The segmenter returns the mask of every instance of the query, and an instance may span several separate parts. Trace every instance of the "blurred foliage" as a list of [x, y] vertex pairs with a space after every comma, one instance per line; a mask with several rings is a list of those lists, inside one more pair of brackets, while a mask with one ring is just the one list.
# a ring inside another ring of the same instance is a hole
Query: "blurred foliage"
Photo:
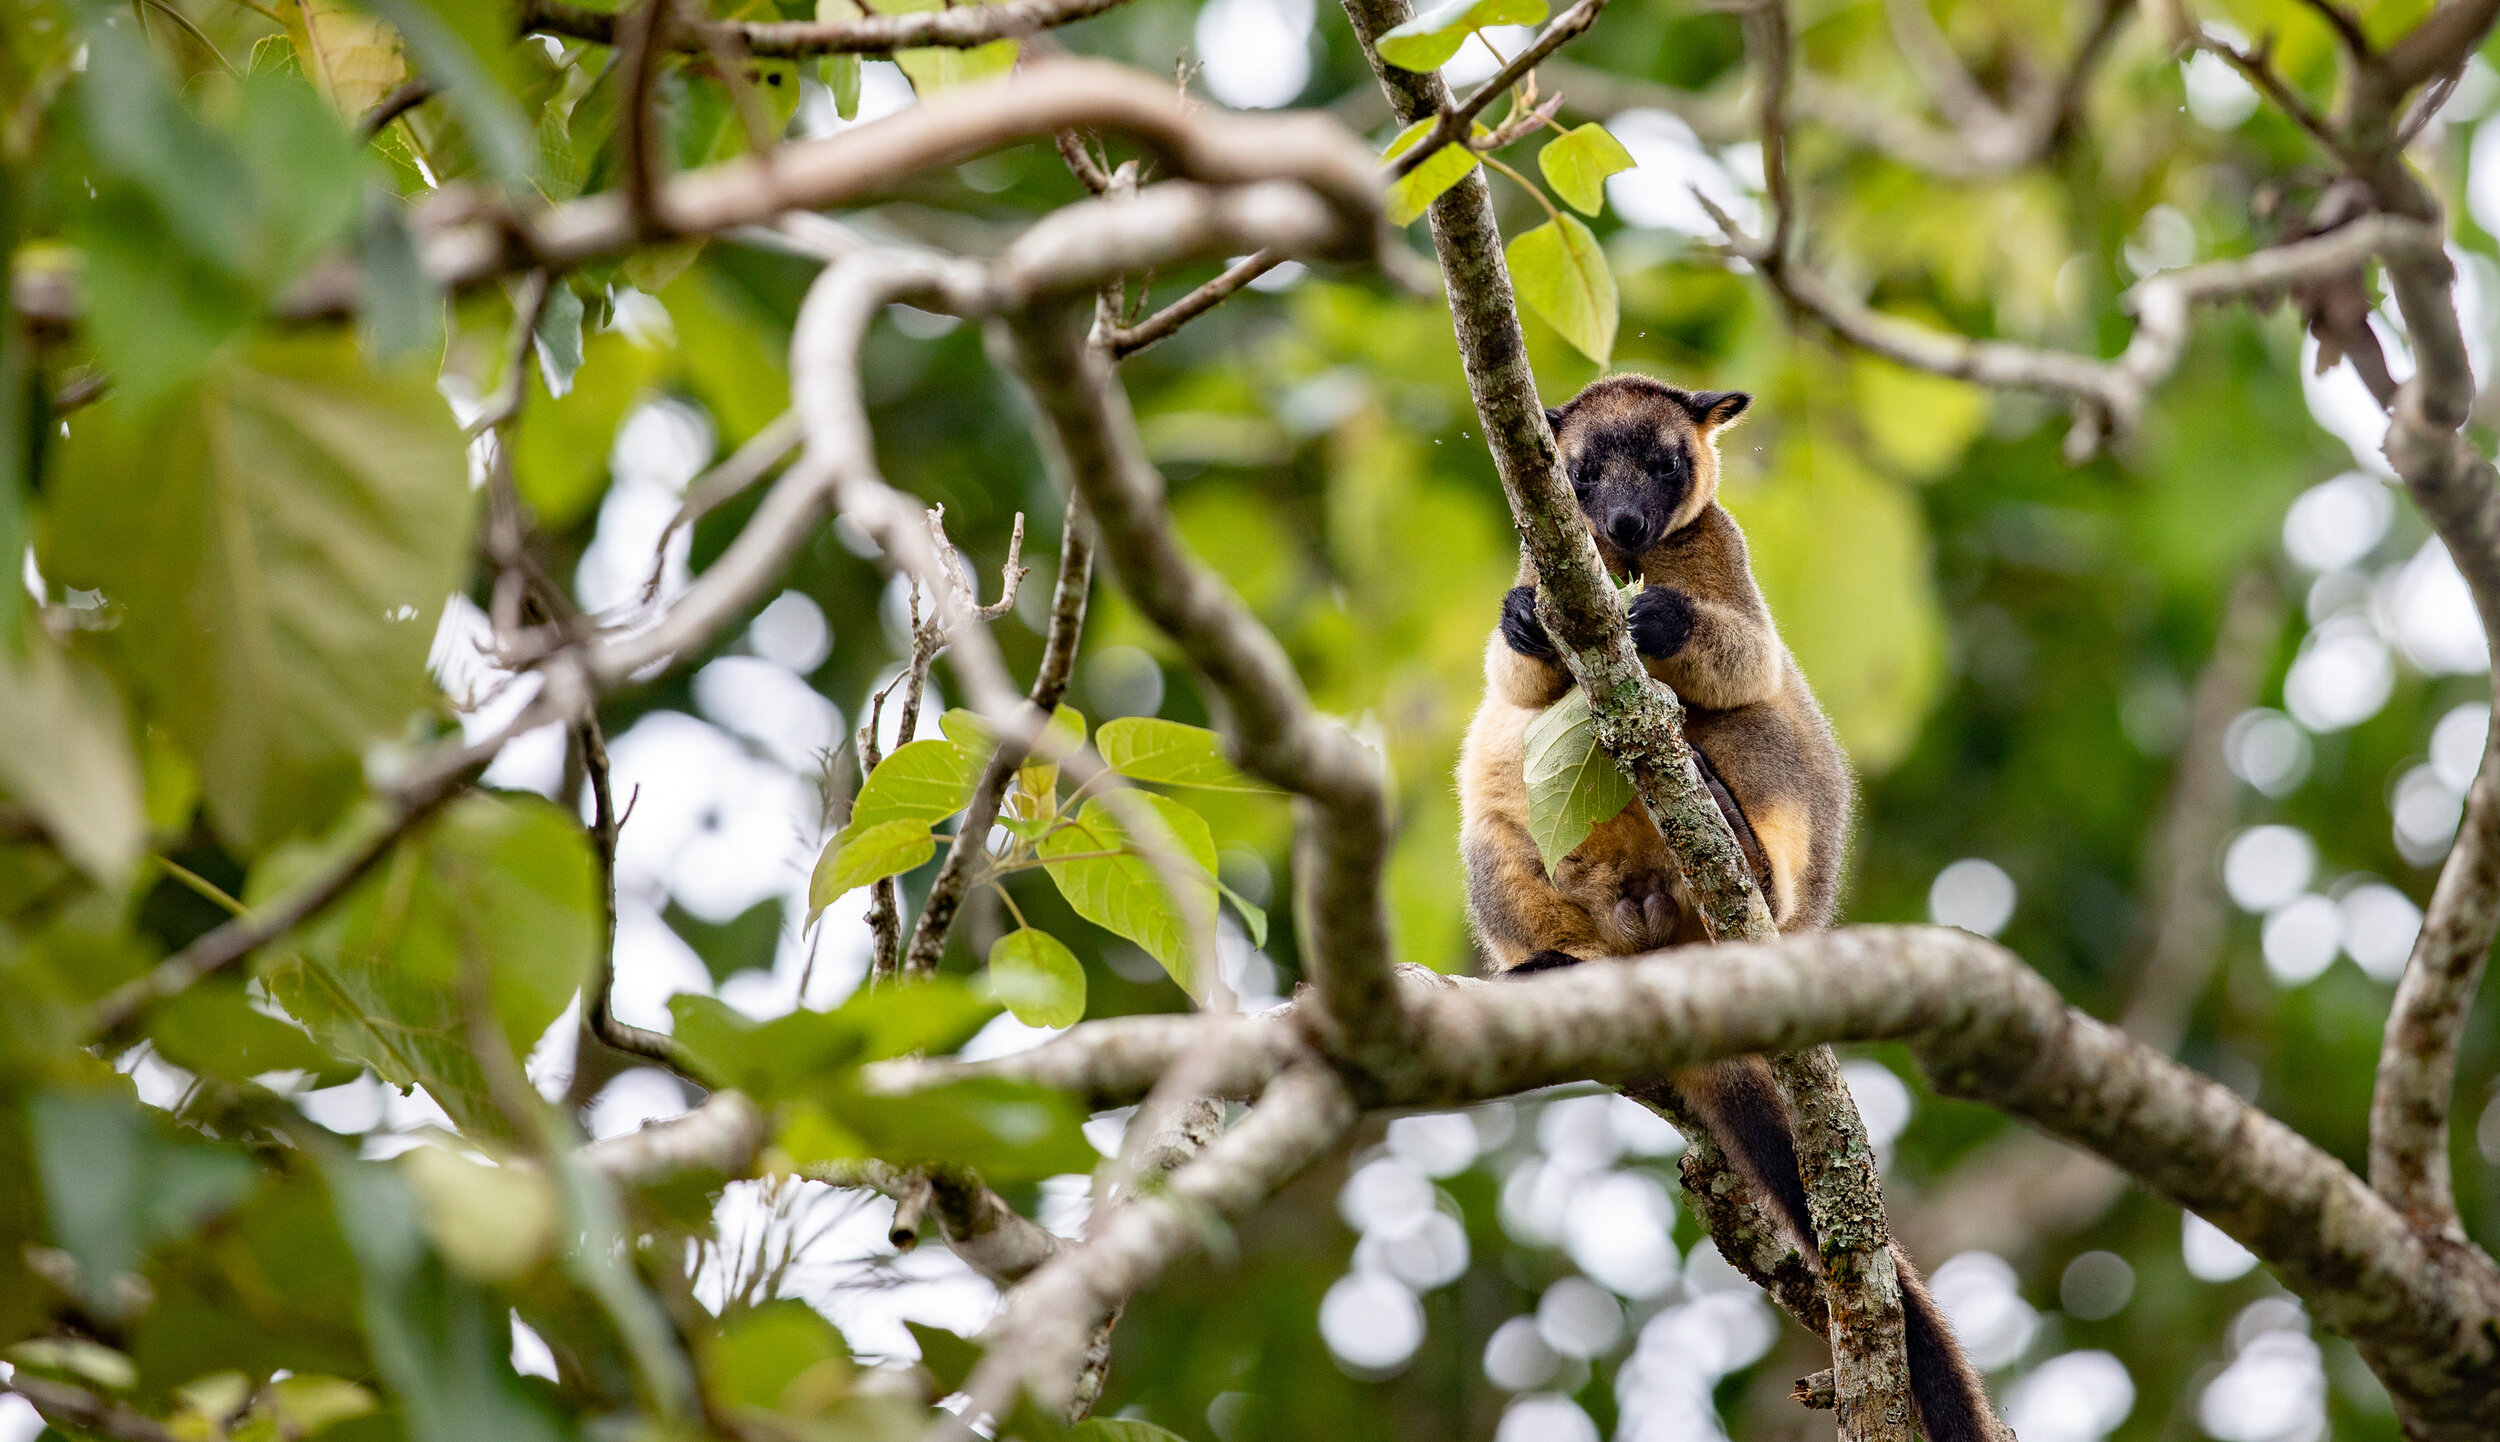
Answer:
[[[901, 1436], [921, 1414], [774, 1268], [691, 1284], [685, 1262], [745, 1244], [714, 1229], [712, 1178], [609, 1198], [561, 1160], [580, 1118], [536, 1101], [521, 1067], [596, 969], [608, 929], [596, 857], [563, 804], [482, 790], [411, 833], [339, 904], [262, 957], [150, 1014], [139, 1046], [86, 1047], [88, 1007], [244, 907], [263, 905], [371, 834], [366, 786], [460, 725], [427, 656], [450, 595], [492, 608], [461, 416], [517, 383], [524, 407], [505, 437], [537, 567], [565, 582], [630, 527], [653, 414], [691, 418], [704, 465], [755, 435], [786, 405], [786, 343], [810, 269], [788, 253], [727, 240], [670, 246], [561, 277], [515, 377], [505, 374], [517, 287], [439, 297], [417, 269], [402, 203], [452, 181], [505, 201], [562, 200], [617, 184], [619, 77], [604, 47], [512, 35], [513, 7], [490, 0], [21, 0], [0, 9], [0, 240], [18, 279], [74, 277], [87, 309], [72, 331], [12, 327], [0, 357], [0, 558], [32, 579], [0, 596], [0, 1346], [15, 1364], [177, 1419], [185, 1437], [683, 1437], [696, 1424], [671, 1366], [694, 1368], [716, 1406], [842, 1437]], [[1848, 919], [1923, 920], [1943, 866], [1985, 857], [2016, 884], [2007, 943], [2096, 1015], [2126, 1006], [2151, 926], [2151, 863], [2185, 708], [2234, 584], [2253, 574], [2287, 602], [2257, 703], [2279, 705], [2302, 632], [2421, 547], [2410, 512], [2335, 581], [2292, 565], [2277, 540], [2291, 499], [2356, 463], [2304, 405], [2300, 338], [2288, 314], [2215, 313], [2121, 454], [2070, 468], [2053, 406], [1913, 374], [1800, 334], [1751, 278], [1687, 235], [1626, 223], [1606, 131], [1538, 141], [1538, 173], [1584, 220], [1495, 177], [1540, 386], [1557, 401], [1611, 365], [1758, 397], [1726, 445], [1726, 489], [1773, 610], [1863, 778]], [[1280, 639], [1315, 699], [1384, 755], [1402, 812], [1389, 878], [1401, 959], [1469, 971], [1451, 772], [1515, 549], [1440, 305], [1325, 269], [1235, 298], [1122, 368], [1182, 533]], [[999, 1083], [879, 1099], [857, 1080], [869, 1059], [958, 1047], [1007, 1006], [1032, 1023], [1182, 1009], [1206, 981], [1298, 978], [1288, 804], [1229, 775], [1181, 661], [1107, 581], [1097, 586], [1069, 703], [1107, 761], [1136, 781], [1225, 908], [1212, 967], [1110, 813], [1037, 764], [1010, 805], [1027, 866], [971, 899], [936, 985], [763, 1020], [691, 988], [671, 1005], [676, 1034], [704, 1073], [777, 1106], [776, 1165], [968, 1160], [1022, 1207], [1097, 1156], [1065, 1098]], [[2269, 107], [2223, 126], [2191, 113], [2181, 67], [2140, 20], [2124, 28], [2065, 144], [2042, 164], [1988, 181], [1941, 182], [1825, 128], [1792, 137], [1807, 249], [1889, 311], [1964, 330], [2112, 354], [2130, 331], [2117, 297], [2146, 265], [2245, 252], [2325, 177], [2295, 126]], [[1333, 1203], [1378, 1128], [1129, 1308], [1093, 1438], [1489, 1437], [1507, 1398], [1482, 1365], [1489, 1337], [1576, 1268], [1552, 1236], [1515, 1235], [1497, 1198], [1543, 1144], [1531, 1103], [1487, 1113], [1483, 1157], [1438, 1179], [1472, 1263], [1422, 1296], [1423, 1342], [1389, 1377], [1339, 1365], [1314, 1319], [1355, 1246]], [[2276, 1292], [2262, 1271], [2211, 1283], [2185, 1269], [2176, 1210], [2132, 1191], [2096, 1222], [2010, 1257], [2042, 1326], [1998, 1380], [2078, 1347], [2114, 1352], [2138, 1389], [2117, 1439], [2186, 1437], [2241, 1309]], [[988, 573], [1022, 511], [1030, 557], [1050, 556], [1063, 502], [975, 328], [897, 309], [862, 357], [881, 463]], [[2345, 959], [2297, 987], [2269, 974], [2255, 917], [2235, 912], [2182, 1053], [2357, 1166], [2386, 986]], [[2305, 780], [2234, 795], [2234, 823], [2287, 822], [2316, 839], [2321, 892], [2376, 877], [2425, 902], [2434, 873], [2397, 848], [2389, 805], [2439, 719], [2487, 683], [2406, 666], [2374, 715], [2312, 736]], [[872, 781], [831, 765], [818, 907], [897, 867], [911, 915], [981, 748], [951, 727], [896, 750]], [[847, 734], [911, 649], [894, 588], [839, 525], [804, 548], [784, 582], [822, 613], [830, 648], [804, 675]], [[1048, 145], [1025, 144], [908, 182], [851, 219], [869, 232], [983, 249], [1081, 192]], [[1618, 3], [1569, 57], [1618, 85], [1724, 95], [1743, 78], [1740, 23], [1711, 6]], [[1800, 64], [1906, 112], [1921, 103], [1878, 0], [1816, 0], [1797, 9]], [[2054, 0], [1936, 0], [1941, 29], [1992, 88], [2062, 64], [2074, 19]], [[2456, 1163], [2469, 1228], [2500, 1246], [2500, 1031], [2485, 1000], [2462, 1057]], [[1912, 1085], [1889, 1179], [1911, 1216], [2008, 1126], [1921, 1090], [1901, 1056], [1876, 1048]], [[803, 944], [777, 896], [731, 916], [655, 901], [725, 996]], [[405, 1156], [312, 1121], [302, 1097], [368, 1076], [430, 1097], [451, 1130]], [[670, 155], [687, 167], [745, 153], [742, 100], [705, 59], [662, 67]], [[763, 128], [822, 129], [894, 73], [763, 63], [738, 78]], [[1733, 1436], [1816, 1435], [1783, 1395], [1815, 1355], [1795, 1330], [1713, 1394]], [[1137, 0], [1055, 38], [1163, 74], [1192, 49], [1193, 5]], [[2294, 0], [2211, 4], [2322, 105], [2334, 80], [2331, 36]], [[1321, 7], [1304, 94], [1388, 146], [1395, 130], [1343, 22]], [[278, 298], [340, 255], [362, 260], [364, 318], [355, 329], [275, 321]], [[2350, 1348], [2326, 1342], [2334, 1436], [2396, 1435]], [[2132, 1301], [2090, 1320], [2060, 1302], [2069, 1262], [2097, 1250], [2132, 1266]], [[601, 707], [611, 738], [658, 713], [695, 711], [701, 656]], [[995, 629], [1010, 664], [1029, 676], [1048, 619], [1046, 565]], [[1626, 1342], [1554, 1382], [1612, 1431]], [[2475, 131], [2461, 112], [2418, 147], [2434, 182], [2461, 197]], [[919, 87], [964, 83], [1013, 61], [1013, 48], [904, 56]], [[1408, 28], [1424, 64], [1464, 24], [1540, 7], [1454, 0]], [[699, 520], [682, 561], [699, 573], [754, 514], [753, 492]], [[414, 75], [443, 87], [360, 146], [354, 122]], [[2500, 294], [2494, 237], [2459, 219], [2469, 273]], [[2374, 38], [2400, 33], [2428, 0], [2358, 6]], [[960, 1380], [961, 1343], [917, 1327], [930, 1373]], [[722, 16], [814, 19], [810, 4], [722, 1]], [[1449, 155], [1404, 190], [1412, 206], [1466, 170]], [[913, 757], [937, 792], [882, 811]], [[1741, 184], [1757, 152], [1693, 147]], [[553, 1361], [516, 1372], [511, 1320]], [[1213, 272], [1153, 276], [1160, 302]], [[733, 627], [718, 655], [764, 649]]]

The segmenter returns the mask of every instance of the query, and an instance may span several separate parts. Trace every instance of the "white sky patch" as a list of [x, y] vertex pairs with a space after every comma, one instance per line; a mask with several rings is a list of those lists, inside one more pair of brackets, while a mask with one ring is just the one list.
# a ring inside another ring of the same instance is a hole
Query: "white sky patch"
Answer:
[[1721, 229], [1692, 195], [1697, 188], [1751, 233], [1761, 226], [1760, 206], [1724, 164], [1701, 145], [1688, 123], [1665, 111], [1637, 108], [1618, 113], [1607, 126], [1634, 159], [1635, 167], [1607, 178], [1608, 199], [1627, 223], [1644, 228], [1672, 230], [1693, 237], [1718, 238]]
[[1311, 37], [1315, 14], [1314, 0], [1208, 0], [1197, 16], [1194, 39], [1203, 82], [1218, 101], [1238, 109], [1269, 109], [1289, 105], [1300, 96], [1311, 74]]

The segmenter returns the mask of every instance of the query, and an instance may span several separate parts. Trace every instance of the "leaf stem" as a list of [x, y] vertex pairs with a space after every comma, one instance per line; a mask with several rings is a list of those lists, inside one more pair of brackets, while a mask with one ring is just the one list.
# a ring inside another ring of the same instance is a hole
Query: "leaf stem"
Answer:
[[230, 915], [238, 917], [245, 915], [247, 910], [245, 905], [204, 877], [167, 857], [159, 856], [154, 859], [169, 875], [189, 889], [226, 910]]
[[1561, 214], [1538, 186], [1531, 182], [1517, 171], [1491, 154], [1479, 152], [1479, 157], [1485, 165], [1503, 174], [1528, 192], [1546, 212], [1551, 220], [1559, 225]]

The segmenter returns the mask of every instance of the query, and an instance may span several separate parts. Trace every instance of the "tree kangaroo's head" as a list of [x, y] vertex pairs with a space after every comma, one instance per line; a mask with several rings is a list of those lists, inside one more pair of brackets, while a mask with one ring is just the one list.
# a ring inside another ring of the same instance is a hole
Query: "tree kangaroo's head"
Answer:
[[1625, 373], [1596, 380], [1564, 406], [1547, 410], [1566, 474], [1608, 562], [1620, 569], [1692, 521], [1715, 498], [1719, 475], [1714, 433], [1737, 419], [1751, 402], [1748, 393], [1724, 391], [1689, 391], [1643, 376]]

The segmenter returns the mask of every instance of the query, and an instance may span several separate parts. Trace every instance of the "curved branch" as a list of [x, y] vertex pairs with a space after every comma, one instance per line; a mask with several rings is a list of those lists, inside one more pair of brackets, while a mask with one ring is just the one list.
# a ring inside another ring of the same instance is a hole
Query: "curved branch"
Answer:
[[[1357, 1117], [1354, 1102], [1334, 1073], [1322, 1065], [1305, 1065], [1288, 1071], [1269, 1086], [1246, 1119], [1172, 1174], [1167, 1185], [1113, 1208], [1081, 1246], [1065, 1249], [1018, 1288], [985, 1341], [986, 1355], [964, 1387], [974, 1401], [965, 1418], [1003, 1415], [1021, 1393], [1056, 1413], [1069, 1409], [1095, 1333], [1132, 1294], [1208, 1239], [1210, 1222], [1241, 1218], [1328, 1151]], [[949, 1419], [939, 1427], [951, 1435], [960, 1425]]]
[[[782, 144], [767, 157], [747, 157], [674, 176], [651, 198], [657, 221], [672, 235], [692, 238], [771, 222], [786, 212], [824, 209], [885, 195], [912, 175], [960, 163], [1008, 144], [1073, 128], [1117, 134], [1143, 147], [1166, 174], [1216, 185], [1245, 185], [1264, 180], [1297, 180], [1324, 198], [1343, 223], [1331, 251], [1373, 257], [1381, 240], [1376, 159], [1361, 140], [1332, 119], [1313, 113], [1242, 114], [1194, 104], [1161, 79], [1103, 61], [1055, 59], [1028, 67], [1008, 82], [949, 91], [886, 118], [847, 129], [838, 137]], [[568, 269], [630, 251], [641, 239], [626, 195], [612, 190], [517, 215], [462, 191], [447, 191], [417, 211], [420, 257], [430, 280], [449, 289], [470, 286], [514, 269]], [[282, 314], [298, 319], [349, 314], [356, 304], [360, 277], [343, 261], [319, 270], [281, 303]], [[985, 14], [986, 8], [968, 6], [929, 14]], [[30, 302], [59, 309], [60, 299], [30, 295]]]
[[1395, 824], [1382, 758], [1314, 711], [1288, 656], [1230, 589], [1183, 547], [1164, 503], [1164, 479], [1147, 458], [1109, 358], [1086, 340], [1087, 317], [1072, 302], [1011, 317], [1031, 388], [1068, 461], [1074, 485], [1100, 530], [1103, 548], [1133, 602], [1182, 649], [1221, 705], [1220, 725], [1241, 768], [1307, 798], [1309, 809], [1297, 824], [1297, 874], [1305, 910], [1304, 952], [1323, 1000], [1319, 1021], [1356, 1055], [1399, 1041], [1398, 1002], [1391, 981], [1392, 932], [1382, 897]]
[[[885, 55], [905, 48], [970, 48], [1003, 39], [1019, 38], [1080, 21], [1115, 8], [1127, 0], [1010, 0], [998, 5], [965, 5], [907, 14], [871, 14], [853, 18], [807, 22], [707, 22], [697, 32], [675, 36], [676, 48], [697, 54], [705, 50], [704, 30], [734, 38], [748, 53], [761, 58], [792, 59], [831, 54]], [[618, 14], [556, 0], [524, 0], [519, 17], [521, 31], [551, 34], [607, 46], [618, 45]]]

